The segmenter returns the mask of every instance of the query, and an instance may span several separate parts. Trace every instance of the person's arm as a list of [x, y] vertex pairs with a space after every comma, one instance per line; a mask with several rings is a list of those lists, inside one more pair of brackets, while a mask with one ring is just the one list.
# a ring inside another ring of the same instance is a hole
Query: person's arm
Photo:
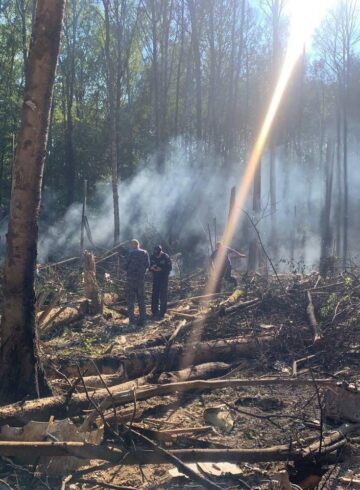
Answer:
[[168, 256], [167, 255], [166, 266], [166, 272], [169, 274], [171, 272], [172, 268], [172, 262], [170, 257]]
[[149, 255], [147, 251], [145, 251], [144, 258], [144, 262], [145, 270], [149, 269], [150, 267], [150, 260]]
[[244, 258], [247, 256], [230, 247], [226, 246], [225, 248], [230, 252], [234, 254], [239, 257]]
[[152, 256], [154, 255], [150, 256], [150, 263], [149, 270], [153, 272], [154, 272], [154, 268], [156, 264], [155, 263], [154, 256]]

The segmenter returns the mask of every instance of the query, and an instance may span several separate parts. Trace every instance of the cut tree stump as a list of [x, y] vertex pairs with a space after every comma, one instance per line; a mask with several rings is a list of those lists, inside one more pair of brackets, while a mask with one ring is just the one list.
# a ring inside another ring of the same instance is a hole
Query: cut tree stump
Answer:
[[91, 301], [89, 308], [89, 313], [93, 315], [102, 314], [103, 310], [103, 304], [99, 290], [98, 284], [96, 278], [96, 265], [95, 258], [94, 254], [88, 251], [84, 251], [84, 282], [85, 294], [86, 298]]

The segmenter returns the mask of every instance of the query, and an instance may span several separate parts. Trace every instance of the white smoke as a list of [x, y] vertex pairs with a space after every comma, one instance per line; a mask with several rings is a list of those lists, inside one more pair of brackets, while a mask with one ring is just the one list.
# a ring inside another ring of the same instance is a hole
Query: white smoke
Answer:
[[[149, 248], [161, 241], [166, 247], [171, 240], [175, 253], [185, 248], [190, 253], [206, 257], [209, 250], [207, 225], [211, 224], [213, 244], [213, 218], [216, 218], [218, 240], [221, 236], [227, 219], [231, 187], [239, 183], [244, 166], [240, 164], [230, 175], [226, 170], [226, 165], [221, 165], [221, 158], [192, 147], [186, 146], [180, 138], [171, 142], [166, 152], [165, 165], [162, 173], [157, 170], [155, 156], [144, 161], [133, 178], [119, 183], [121, 234], [121, 241], [136, 237]], [[311, 268], [317, 265], [320, 254], [320, 219], [324, 196], [323, 170], [313, 162], [293, 162], [278, 150], [276, 165], [277, 210], [275, 216], [270, 216], [269, 181], [269, 157], [264, 155], [262, 163], [262, 199], [263, 217], [258, 226], [264, 243], [273, 259], [284, 259], [281, 269], [290, 269], [289, 261], [302, 262]], [[82, 203], [76, 203], [69, 208], [61, 219], [41, 233], [39, 244], [39, 261], [43, 262], [79, 253]], [[99, 247], [110, 249], [113, 244], [113, 203], [110, 183], [100, 182], [87, 213], [94, 243]], [[246, 225], [247, 218], [243, 213], [232, 246], [246, 253], [249, 241], [251, 226]], [[351, 220], [350, 249], [355, 250], [360, 231]], [[351, 210], [360, 202], [352, 184], [350, 188]], [[360, 174], [352, 164], [350, 175], [354, 174], [354, 182], [359, 182]], [[270, 243], [274, 225], [276, 227], [277, 247]], [[245, 207], [251, 213], [251, 195]], [[86, 247], [92, 248], [87, 240]]]

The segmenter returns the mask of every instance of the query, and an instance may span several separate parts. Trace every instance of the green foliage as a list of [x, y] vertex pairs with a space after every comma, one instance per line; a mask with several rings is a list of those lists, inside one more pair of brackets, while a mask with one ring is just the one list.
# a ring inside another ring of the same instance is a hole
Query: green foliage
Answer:
[[98, 343], [98, 339], [94, 337], [92, 337], [84, 339], [83, 343], [83, 347], [87, 354], [94, 354], [100, 351], [99, 347], [96, 347], [97, 341]]
[[336, 306], [338, 303], [338, 297], [336, 293], [331, 293], [326, 302], [320, 309], [320, 315], [322, 318], [326, 318], [334, 314]]
[[[201, 95], [203, 148], [216, 151], [219, 166], [237, 166], [244, 163], [273, 89], [272, 21], [270, 12], [253, 8], [250, 2], [235, 2], [231, 0], [201, 1], [195, 2], [197, 22], [194, 26], [186, 0], [152, 0], [110, 0], [110, 24], [109, 41], [112, 66], [107, 66], [105, 54], [106, 34], [102, 1], [97, 0], [74, 0], [68, 1], [53, 100], [53, 109], [44, 179], [44, 185], [49, 194], [56, 192], [56, 207], [60, 214], [72, 201], [80, 199], [84, 177], [89, 181], [89, 201], [93, 198], [95, 183], [102, 180], [109, 182], [111, 177], [109, 107], [114, 107], [116, 111], [118, 166], [121, 179], [127, 179], [137, 172], [140, 162], [164, 145], [172, 138], [180, 136], [190, 143], [196, 139], [197, 98]], [[332, 124], [339, 92], [334, 75], [334, 61], [323, 45], [337, 40], [335, 30], [326, 27], [317, 37], [317, 49], [310, 58], [298, 66], [287, 91], [277, 122], [279, 145], [296, 154], [299, 161], [309, 167], [309, 173], [318, 171], [324, 148], [324, 128]], [[24, 59], [28, 46], [32, 21], [32, 1], [26, 2], [0, 2], [0, 163], [1, 167], [0, 206], [7, 207], [10, 190], [13, 134], [17, 134], [24, 83]], [[287, 18], [281, 15], [278, 59], [282, 60], [287, 36]], [[357, 76], [360, 70], [357, 56], [352, 51], [349, 87], [356, 92]], [[196, 28], [199, 37], [200, 77], [197, 81], [193, 33]], [[109, 68], [115, 70], [115, 100], [109, 100]], [[351, 104], [349, 111], [355, 118], [358, 113], [358, 104]], [[24, 25], [18, 6], [25, 5]], [[302, 271], [301, 264], [293, 264], [296, 270]], [[158, 108], [154, 100], [157, 93], [160, 102]]]

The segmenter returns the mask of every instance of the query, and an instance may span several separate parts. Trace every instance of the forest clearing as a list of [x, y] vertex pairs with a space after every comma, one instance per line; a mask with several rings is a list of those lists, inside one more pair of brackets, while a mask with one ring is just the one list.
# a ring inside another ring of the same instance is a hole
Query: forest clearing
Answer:
[[[281, 285], [274, 277], [244, 276], [236, 291], [223, 291], [210, 301], [202, 296], [206, 280], [203, 271], [170, 281], [171, 300], [168, 313], [163, 320], [148, 323], [145, 328], [128, 328], [124, 283], [109, 282], [101, 284], [104, 295], [103, 313], [90, 316], [81, 275], [75, 266], [61, 265], [45, 268], [39, 279], [40, 298], [50, 307], [40, 305], [37, 313], [40, 339], [39, 350], [54, 397], [3, 406], [0, 410], [1, 432], [0, 452], [3, 457], [3, 471], [8, 483], [17, 481], [20, 488], [125, 488], [192, 488], [197, 485], [212, 488], [287, 488], [277, 482], [286, 475], [301, 488], [315, 488], [319, 485], [346, 488], [357, 483], [357, 450], [359, 425], [357, 383], [359, 372], [359, 334], [357, 326], [360, 296], [360, 283], [355, 271], [323, 280], [318, 273], [305, 276], [287, 274], [280, 277]], [[188, 337], [202, 318], [206, 318], [201, 343], [186, 345]], [[56, 423], [68, 417], [75, 422], [70, 431], [63, 434]], [[188, 484], [181, 468], [184, 463], [199, 476], [199, 480], [188, 474]], [[183, 363], [185, 348], [194, 352], [190, 364]], [[318, 328], [314, 328], [309, 296], [315, 312]], [[90, 429], [97, 443], [84, 443], [84, 437], [90, 437]], [[34, 473], [20, 465], [25, 463], [38, 467]], [[10, 427], [24, 427], [23, 432], [11, 432]], [[68, 297], [69, 281], [75, 293]], [[115, 265], [106, 267], [110, 276]], [[13, 463], [8, 456], [17, 456]]]
[[360, 0], [27, 0], [0, 1], [0, 281], [0, 489], [211, 489], [308, 490], [360, 488], [360, 376], [359, 149]]

